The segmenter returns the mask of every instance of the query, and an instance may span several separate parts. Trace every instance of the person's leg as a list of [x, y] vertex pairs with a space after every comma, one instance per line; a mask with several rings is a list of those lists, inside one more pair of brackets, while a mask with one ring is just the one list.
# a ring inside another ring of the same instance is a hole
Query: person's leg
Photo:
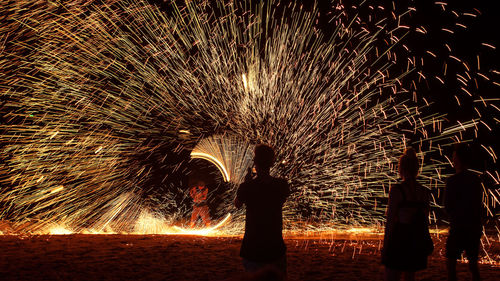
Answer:
[[286, 255], [276, 260], [268, 262], [256, 262], [245, 259], [243, 259], [243, 263], [245, 270], [248, 274], [249, 280], [268, 280], [279, 281], [286, 280]]
[[456, 267], [457, 259], [461, 256], [462, 248], [459, 246], [460, 242], [460, 232], [453, 228], [450, 228], [448, 236], [446, 243], [446, 265], [447, 269], [448, 281], [457, 281], [456, 271]]
[[280, 274], [282, 277], [282, 279], [286, 279], [287, 273], [287, 261], [286, 254], [284, 255], [275, 261], [274, 260], [273, 265]]
[[387, 281], [399, 281], [401, 276], [402, 271], [392, 269], [387, 267], [385, 267], [384, 280]]
[[415, 272], [404, 272], [404, 280], [407, 281], [414, 281], [415, 279]]
[[482, 234], [482, 228], [477, 228], [475, 229], [470, 229], [467, 234], [467, 239], [466, 243], [465, 251], [469, 264], [469, 269], [471, 273], [473, 281], [477, 281], [481, 280], [479, 271], [478, 262], [480, 245], [480, 241]]
[[475, 281], [479, 281], [481, 280], [479, 270], [478, 264], [477, 260], [470, 261], [469, 259], [469, 269], [472, 275], [472, 280]]
[[202, 220], [206, 227], [209, 227], [210, 225], [209, 209], [208, 206], [204, 206], [199, 209], [201, 209], [200, 214]]
[[191, 228], [195, 226], [196, 221], [199, 215], [199, 208], [197, 207], [193, 207], [191, 218], [190, 225]]
[[446, 262], [448, 275], [448, 281], [455, 281], [457, 280], [456, 271], [456, 259], [452, 258], [447, 258]]
[[243, 258], [242, 262], [245, 270], [247, 272], [255, 272], [259, 271], [262, 267], [262, 264], [258, 262], [251, 261], [247, 259]]

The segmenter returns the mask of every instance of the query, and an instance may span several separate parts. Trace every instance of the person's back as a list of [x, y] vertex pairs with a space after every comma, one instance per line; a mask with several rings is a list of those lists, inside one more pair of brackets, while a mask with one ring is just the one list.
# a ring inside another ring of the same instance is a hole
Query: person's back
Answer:
[[246, 206], [245, 234], [241, 245], [240, 255], [243, 259], [243, 264], [246, 271], [256, 273], [268, 270], [279, 273], [282, 276], [276, 280], [280, 280], [286, 276], [286, 247], [282, 235], [282, 208], [285, 201], [289, 194], [289, 187], [287, 181], [282, 179], [277, 178], [270, 176], [270, 169], [274, 163], [275, 157], [273, 148], [267, 145], [256, 145], [254, 157], [254, 164], [258, 176], [254, 179], [250, 168], [244, 182], [239, 186], [234, 203], [237, 208]]
[[286, 248], [282, 236], [282, 207], [289, 192], [288, 185], [285, 180], [273, 177], [269, 176], [260, 176], [247, 182], [243, 183], [238, 191], [238, 197], [240, 201], [246, 205], [246, 212], [245, 233], [242, 244], [240, 255], [247, 259], [255, 261], [264, 262], [273, 260], [285, 254]]
[[401, 193], [401, 197], [399, 202], [395, 203], [399, 205], [398, 208], [397, 218], [396, 220], [400, 223], [413, 224], [417, 221], [427, 220], [429, 207], [429, 192], [427, 188], [423, 187], [419, 182], [415, 182], [413, 187], [410, 183], [404, 182], [400, 184], [395, 186], [394, 188], [399, 188], [399, 192]]
[[446, 185], [445, 200], [445, 204], [446, 212], [448, 213], [451, 227], [481, 227], [482, 207], [482, 188], [480, 178], [469, 170], [464, 170], [449, 178]]

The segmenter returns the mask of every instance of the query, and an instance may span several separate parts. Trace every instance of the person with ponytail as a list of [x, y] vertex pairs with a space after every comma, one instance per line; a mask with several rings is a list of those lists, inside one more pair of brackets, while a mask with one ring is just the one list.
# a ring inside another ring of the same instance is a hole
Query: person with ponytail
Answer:
[[387, 217], [384, 236], [384, 245], [382, 251], [382, 262], [385, 266], [385, 281], [400, 280], [402, 274], [405, 280], [415, 280], [415, 272], [427, 268], [427, 257], [433, 252], [433, 244], [429, 232], [428, 223], [429, 203], [430, 193], [428, 189], [420, 184], [417, 180], [419, 169], [419, 160], [413, 148], [408, 148], [400, 158], [398, 168], [401, 181], [392, 186], [389, 193], [389, 200], [387, 210]]

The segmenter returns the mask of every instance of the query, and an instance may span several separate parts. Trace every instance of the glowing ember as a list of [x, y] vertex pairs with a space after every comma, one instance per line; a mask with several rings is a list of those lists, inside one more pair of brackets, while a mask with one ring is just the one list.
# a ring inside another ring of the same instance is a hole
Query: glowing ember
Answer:
[[[444, 180], [451, 171], [447, 148], [456, 141], [474, 141], [498, 127], [500, 100], [481, 96], [477, 85], [499, 86], [498, 71], [487, 67], [478, 54], [471, 62], [459, 56], [443, 38], [442, 49], [415, 52], [412, 42], [421, 42], [430, 31], [428, 27], [409, 25], [416, 8], [372, 5], [367, 0], [348, 8], [339, 1], [332, 1], [327, 10], [271, 1], [270, 6], [251, 5], [249, 1], [186, 1], [188, 6], [178, 6], [172, 1], [170, 11], [163, 11], [143, 0], [75, 1], [42, 4], [34, 0], [2, 1], [0, 13], [9, 15], [9, 20], [0, 26], [0, 93], [2, 97], [0, 139], [3, 161], [0, 170], [0, 220], [9, 221], [16, 232], [77, 233], [173, 233], [210, 235], [241, 234], [244, 217], [232, 207], [235, 189], [250, 166], [253, 143], [263, 142], [273, 145], [279, 153], [273, 174], [289, 179], [293, 192], [284, 212], [286, 230], [301, 233], [347, 229], [348, 233], [369, 234], [384, 223], [388, 189], [397, 179], [396, 160], [406, 146], [415, 146], [423, 160], [420, 181], [433, 192], [431, 224], [436, 225], [439, 220], [440, 198]], [[207, 159], [219, 169], [228, 186], [221, 194], [214, 194], [221, 202], [213, 215], [223, 223], [208, 229], [190, 230], [178, 226], [190, 213], [184, 185], [172, 178], [184, 173], [191, 158]], [[449, 84], [451, 78], [461, 89], [444, 103], [474, 106], [470, 119], [453, 121], [436, 103], [444, 97], [422, 94], [427, 83]], [[456, 12], [439, 1], [440, 14], [455, 16], [458, 25], [440, 27], [440, 32], [450, 38], [466, 27], [462, 20], [479, 16], [478, 11]], [[489, 215], [493, 216], [499, 200], [499, 193], [489, 189], [484, 200]], [[481, 144], [490, 162], [496, 164], [498, 154], [493, 146]], [[427, 73], [425, 65], [428, 61], [442, 63], [442, 73]], [[499, 184], [500, 176], [497, 169], [482, 171], [487, 180]], [[490, 42], [480, 45], [491, 53], [497, 50]], [[325, 30], [317, 23], [325, 19], [331, 28]], [[56, 223], [68, 228], [46, 228]]]
[[63, 226], [53, 226], [55, 227], [51, 227], [48, 231], [49, 234], [54, 235], [66, 235], [73, 234], [74, 232], [68, 229]]

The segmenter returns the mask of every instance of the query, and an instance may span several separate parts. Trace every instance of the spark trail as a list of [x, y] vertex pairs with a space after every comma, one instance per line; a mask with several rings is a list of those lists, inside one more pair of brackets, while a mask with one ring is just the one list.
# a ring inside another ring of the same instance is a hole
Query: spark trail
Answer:
[[[289, 179], [294, 192], [285, 208], [285, 220], [288, 229], [326, 229], [380, 225], [383, 221], [388, 188], [397, 180], [396, 160], [406, 146], [416, 146], [422, 160], [421, 182], [436, 193], [442, 186], [450, 163], [443, 151], [454, 142], [470, 140], [469, 132], [477, 135], [481, 127], [498, 127], [498, 100], [484, 100], [471, 86], [478, 75], [497, 85], [495, 74], [476, 73], [458, 57], [449, 54], [447, 58], [463, 64], [463, 71], [456, 75], [464, 89], [452, 102], [459, 102], [464, 94], [482, 103], [476, 107], [476, 116], [464, 122], [450, 123], [433, 105], [432, 96], [418, 96], [419, 85], [429, 78], [444, 81], [442, 76], [428, 77], [421, 70], [425, 59], [437, 59], [432, 49], [423, 58], [410, 55], [412, 46], [405, 43], [407, 38], [426, 33], [425, 27], [410, 28], [404, 24], [415, 10], [411, 6], [397, 12], [364, 0], [352, 7], [344, 6], [341, 1], [333, 1], [325, 13], [315, 5], [308, 7], [276, 1], [266, 5], [243, 1], [193, 1], [179, 6], [172, 1], [167, 12], [143, 0], [111, 1], [73, 1], [40, 3], [36, 1], [2, 2], [0, 12], [8, 21], [1, 27], [0, 40], [2, 54], [0, 88], [3, 97], [1, 135], [3, 162], [0, 218], [15, 221], [24, 231], [40, 231], [54, 223], [66, 224], [74, 231], [90, 229], [133, 232], [140, 218], [151, 217], [169, 223], [189, 211], [181, 206], [175, 214], [158, 214], [154, 205], [142, 197], [157, 165], [173, 172], [189, 159], [172, 159], [165, 151], [202, 151], [219, 160], [230, 173], [231, 188], [223, 195], [224, 203], [219, 215], [234, 214], [232, 224], [241, 223], [241, 212], [235, 214], [231, 204], [236, 186], [250, 162], [241, 154], [257, 142], [269, 143], [278, 149], [278, 158], [273, 173]], [[499, 191], [489, 192], [485, 204], [498, 204]], [[494, 109], [494, 121], [483, 119], [480, 111]], [[493, 147], [483, 146], [495, 162], [497, 157]], [[498, 171], [488, 171], [487, 176], [498, 183]], [[178, 204], [173, 197], [168, 197], [158, 204]], [[317, 22], [327, 18], [327, 31]], [[455, 13], [442, 3], [443, 13]], [[162, 188], [155, 193], [171, 194]], [[362, 9], [373, 11], [363, 17]], [[153, 165], [144, 159], [156, 159]], [[440, 204], [434, 197], [434, 208]], [[435, 213], [430, 220], [436, 222]]]

